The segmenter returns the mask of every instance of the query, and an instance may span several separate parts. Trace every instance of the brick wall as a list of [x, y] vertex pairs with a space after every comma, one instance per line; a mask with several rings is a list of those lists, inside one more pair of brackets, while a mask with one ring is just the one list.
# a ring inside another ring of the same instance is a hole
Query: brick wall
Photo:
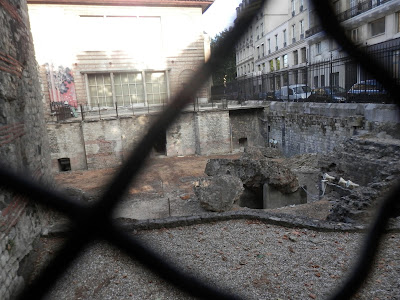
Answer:
[[[0, 0], [0, 158], [0, 162], [7, 167], [31, 176], [35, 180], [40, 181], [44, 184], [49, 183], [50, 155], [43, 116], [42, 98], [30, 31], [26, 2], [18, 0]], [[27, 257], [32, 249], [32, 244], [41, 229], [42, 215], [36, 206], [17, 194], [0, 189], [0, 299], [8, 299], [14, 296], [16, 292], [24, 283], [24, 278], [21, 272], [21, 263], [27, 261]]]

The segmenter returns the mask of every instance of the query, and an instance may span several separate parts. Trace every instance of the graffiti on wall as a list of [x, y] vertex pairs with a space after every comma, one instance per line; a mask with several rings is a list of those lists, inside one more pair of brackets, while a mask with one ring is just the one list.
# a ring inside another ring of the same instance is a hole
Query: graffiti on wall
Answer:
[[76, 96], [75, 87], [74, 77], [72, 71], [67, 67], [60, 66], [56, 70], [53, 65], [46, 64], [46, 74], [48, 83], [50, 100], [51, 103], [58, 103], [67, 104], [72, 107], [77, 107], [77, 100]]

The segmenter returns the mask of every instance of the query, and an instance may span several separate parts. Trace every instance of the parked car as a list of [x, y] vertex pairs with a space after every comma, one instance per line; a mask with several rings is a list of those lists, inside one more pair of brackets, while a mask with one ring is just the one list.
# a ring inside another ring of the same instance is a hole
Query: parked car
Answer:
[[280, 90], [280, 99], [284, 101], [303, 101], [310, 97], [311, 93], [311, 88], [304, 84], [294, 84], [296, 85], [283, 86]]
[[388, 96], [387, 92], [383, 87], [377, 80], [373, 79], [361, 81], [355, 84], [348, 90], [347, 95], [347, 102], [375, 102], [384, 103], [388, 101]]
[[328, 86], [329, 87], [322, 87], [316, 88], [312, 90], [311, 95], [308, 99], [308, 101], [317, 102], [332, 102], [339, 103], [346, 102], [346, 90], [343, 88], [338, 86], [332, 87], [332, 88]]
[[277, 101], [281, 100], [281, 90], [277, 90], [274, 92], [274, 96], [275, 100], [279, 100]]

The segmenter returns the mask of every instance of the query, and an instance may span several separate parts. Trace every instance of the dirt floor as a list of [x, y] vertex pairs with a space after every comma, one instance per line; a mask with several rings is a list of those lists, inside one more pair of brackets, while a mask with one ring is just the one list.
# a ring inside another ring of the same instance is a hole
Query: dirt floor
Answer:
[[[135, 183], [130, 187], [128, 198], [124, 200], [119, 209], [118, 217], [133, 218], [141, 219], [146, 218], [155, 218], [164, 217], [172, 215], [181, 215], [198, 213], [204, 211], [196, 201], [194, 195], [193, 188], [193, 184], [198, 177], [205, 176], [204, 170], [208, 160], [212, 158], [239, 158], [240, 154], [232, 155], [195, 156], [177, 157], [152, 157], [139, 175]], [[70, 187], [82, 190], [87, 195], [95, 199], [104, 191], [108, 183], [117, 172], [117, 168], [110, 169], [101, 169], [95, 170], [62, 172], [55, 175], [55, 180], [60, 189]], [[328, 201], [319, 201], [317, 202], [271, 210], [275, 212], [308, 217], [314, 219], [325, 219], [330, 209], [330, 205]], [[238, 207], [235, 209], [244, 209]]]
[[[201, 176], [205, 176], [204, 172], [208, 159], [215, 158], [238, 158], [241, 154], [234, 155], [202, 156], [168, 157], [160, 156], [150, 158], [145, 168], [141, 171], [135, 184], [133, 184], [129, 190], [129, 194], [133, 195], [147, 193], [162, 193], [163, 189], [178, 189], [192, 194], [192, 184], [191, 180]], [[77, 188], [89, 193], [92, 192], [98, 194], [106, 187], [108, 183], [117, 172], [117, 168], [103, 169], [79, 171], [60, 172], [54, 176], [56, 182], [60, 188], [71, 187]]]

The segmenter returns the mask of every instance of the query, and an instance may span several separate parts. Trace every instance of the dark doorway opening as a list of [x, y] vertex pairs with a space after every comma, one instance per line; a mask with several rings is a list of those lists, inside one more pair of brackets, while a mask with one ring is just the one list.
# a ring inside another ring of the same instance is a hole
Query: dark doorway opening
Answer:
[[239, 146], [242, 147], [247, 147], [248, 142], [246, 137], [242, 138], [239, 138]]
[[166, 155], [166, 141], [167, 143], [166, 136], [166, 132], [164, 129], [158, 136], [156, 141], [154, 145], [154, 151], [159, 155]]
[[62, 158], [58, 159], [59, 166], [59, 170], [63, 172], [64, 171], [70, 171], [71, 169], [70, 159], [68, 158]]
[[245, 207], [253, 209], [263, 209], [263, 190], [262, 188], [256, 189], [249, 189], [245, 187], [245, 188], [242, 195], [239, 200], [239, 206], [241, 207]]

